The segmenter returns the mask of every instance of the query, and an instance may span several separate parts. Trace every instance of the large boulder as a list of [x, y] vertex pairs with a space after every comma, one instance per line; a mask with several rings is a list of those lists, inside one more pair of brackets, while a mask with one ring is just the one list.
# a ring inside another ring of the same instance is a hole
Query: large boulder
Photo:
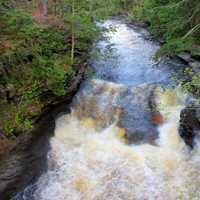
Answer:
[[189, 64], [191, 67], [193, 71], [193, 72], [198, 73], [200, 72], [200, 61], [195, 60], [191, 60], [193, 61], [189, 62]]
[[183, 52], [177, 55], [181, 60], [182, 60], [188, 63], [191, 61], [191, 54], [188, 52]]
[[194, 138], [199, 134], [200, 130], [200, 106], [194, 106], [196, 107], [191, 106], [193, 107], [187, 107], [182, 110], [180, 116], [180, 121], [179, 130], [180, 136], [184, 139], [185, 143], [191, 147], [195, 146], [194, 145]]

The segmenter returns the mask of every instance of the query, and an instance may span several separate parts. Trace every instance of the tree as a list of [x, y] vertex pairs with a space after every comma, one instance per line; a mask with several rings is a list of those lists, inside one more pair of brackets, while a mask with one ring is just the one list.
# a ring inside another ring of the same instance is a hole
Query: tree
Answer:
[[46, 16], [48, 12], [48, 0], [42, 0], [42, 1], [43, 15]]
[[[65, 0], [64, 3], [65, 4], [64, 8], [66, 9], [64, 13], [65, 13], [65, 20], [70, 24], [71, 34], [71, 64], [75, 63], [74, 62], [74, 56], [77, 43], [78, 39], [80, 41], [86, 40], [84, 41], [88, 41], [91, 39], [95, 37], [95, 36], [98, 32], [95, 22], [96, 21], [104, 19], [113, 13], [117, 10], [117, 5], [119, 4], [120, 0], [110, 0], [106, 1], [102, 0]], [[82, 45], [81, 42], [78, 44]]]

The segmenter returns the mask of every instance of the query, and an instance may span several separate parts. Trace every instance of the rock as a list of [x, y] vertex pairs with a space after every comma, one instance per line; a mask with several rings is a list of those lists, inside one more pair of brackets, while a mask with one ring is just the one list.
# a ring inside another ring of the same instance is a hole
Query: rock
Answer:
[[196, 117], [200, 122], [200, 109], [199, 106], [196, 110]]
[[157, 126], [161, 124], [163, 120], [162, 117], [159, 112], [157, 112], [156, 108], [156, 104], [155, 100], [156, 98], [153, 91], [155, 90], [155, 86], [153, 85], [145, 85], [145, 84], [138, 87], [133, 87], [131, 91], [125, 91], [121, 93], [121, 105], [124, 105], [123, 110], [123, 111], [120, 116], [119, 121], [119, 126], [122, 127], [126, 128], [126, 138], [130, 144], [135, 143], [154, 143], [154, 142], [158, 137], [158, 133]]
[[0, 95], [1, 103], [7, 102], [6, 88], [1, 85], [0, 86]]
[[160, 112], [158, 111], [157, 106], [158, 106], [156, 102], [156, 96], [155, 91], [152, 91], [149, 97], [148, 101], [148, 105], [150, 109], [151, 113], [151, 122], [155, 125], [160, 125], [164, 123], [164, 119]]
[[200, 60], [200, 46], [198, 45], [194, 45], [193, 48], [194, 49], [196, 50], [192, 52], [192, 58], [199, 60]]
[[128, 22], [128, 25], [131, 25], [142, 28], [146, 28], [150, 26], [150, 23], [148, 22], [144, 22], [136, 20], [131, 20], [131, 22]]
[[152, 128], [151, 127], [148, 131], [148, 136], [147, 133], [145, 131], [137, 129], [131, 130], [131, 131], [126, 129], [126, 131], [125, 138], [128, 144], [138, 144], [147, 143], [154, 144], [156, 139], [158, 138], [158, 133], [156, 129]]
[[194, 53], [192, 56], [192, 58], [199, 60], [200, 60], [200, 52], [196, 52], [198, 53]]
[[163, 38], [159, 38], [158, 40], [160, 44], [165, 44], [166, 42]]
[[158, 112], [157, 113], [153, 113], [151, 117], [152, 119], [152, 123], [156, 125], [160, 125], [163, 124], [164, 120], [162, 115]]
[[186, 52], [183, 52], [177, 55], [177, 56], [186, 62], [189, 63], [191, 59], [191, 54]]
[[9, 99], [13, 98], [16, 94], [16, 90], [13, 84], [8, 84], [6, 88], [7, 88], [8, 96]]
[[200, 72], [200, 61], [194, 60], [191, 62], [189, 62], [189, 65], [192, 67], [193, 71], [197, 73]]
[[144, 132], [140, 132], [142, 131], [135, 129], [137, 130], [133, 130], [132, 132], [126, 130], [125, 138], [129, 144], [134, 144], [139, 143], [144, 140], [145, 134]]
[[0, 67], [0, 76], [4, 75], [5, 72], [3, 67]]
[[179, 132], [180, 136], [184, 139], [185, 143], [191, 147], [195, 146], [194, 145], [194, 139], [197, 135], [200, 130], [200, 107], [187, 107], [181, 111], [180, 118]]
[[4, 134], [2, 129], [0, 129], [0, 140], [7, 138], [6, 137]]
[[15, 147], [16, 143], [15, 141], [7, 139], [8, 138], [3, 137], [3, 139], [1, 136], [0, 141], [0, 159], [1, 159], [7, 155], [8, 155], [11, 150]]

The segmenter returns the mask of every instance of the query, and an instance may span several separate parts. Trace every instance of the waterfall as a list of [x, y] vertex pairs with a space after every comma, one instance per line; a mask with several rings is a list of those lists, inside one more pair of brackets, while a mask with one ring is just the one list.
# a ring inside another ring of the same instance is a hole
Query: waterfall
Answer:
[[[195, 200], [200, 199], [200, 145], [198, 139], [193, 150], [188, 147], [180, 136], [178, 130], [181, 110], [185, 107], [186, 95], [177, 87], [170, 87], [174, 85], [169, 76], [174, 74], [164, 63], [158, 64], [151, 59], [159, 47], [155, 42], [145, 39], [146, 31], [137, 27], [130, 28], [123, 22], [116, 20], [109, 20], [100, 25], [106, 27], [114, 25], [115, 31], [106, 33], [109, 39], [101, 41], [96, 45], [105, 56], [90, 61], [96, 72], [94, 76], [83, 83], [71, 106], [71, 113], [60, 117], [56, 121], [55, 135], [51, 140], [51, 149], [48, 154], [48, 169], [34, 185], [28, 186], [20, 199], [29, 200], [30, 196], [36, 200], [176, 200], [180, 199], [189, 200]], [[107, 48], [111, 43], [113, 47], [113, 56], [107, 55]]]

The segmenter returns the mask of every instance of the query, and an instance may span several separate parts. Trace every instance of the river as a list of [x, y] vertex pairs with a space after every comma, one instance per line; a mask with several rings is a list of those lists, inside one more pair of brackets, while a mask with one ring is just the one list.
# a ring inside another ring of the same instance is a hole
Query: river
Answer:
[[122, 20], [112, 19], [105, 22], [99, 26], [115, 28], [107, 33], [105, 38], [94, 45], [94, 52], [98, 48], [101, 56], [91, 60], [91, 66], [95, 70], [95, 74], [83, 83], [71, 106], [71, 113], [63, 115], [56, 120], [55, 136], [50, 140], [51, 148], [48, 154], [48, 171], [41, 176], [37, 182], [29, 186], [21, 193], [14, 198], [20, 200], [108, 200], [155, 200], [200, 199], [200, 161], [199, 157], [200, 147], [197, 140], [193, 151], [186, 145], [178, 132], [180, 112], [184, 107], [188, 98], [170, 78], [174, 72], [168, 65], [162, 62], [154, 62], [153, 57], [160, 46], [155, 41], [151, 41], [148, 33], [145, 29], [134, 26], [130, 26]]

